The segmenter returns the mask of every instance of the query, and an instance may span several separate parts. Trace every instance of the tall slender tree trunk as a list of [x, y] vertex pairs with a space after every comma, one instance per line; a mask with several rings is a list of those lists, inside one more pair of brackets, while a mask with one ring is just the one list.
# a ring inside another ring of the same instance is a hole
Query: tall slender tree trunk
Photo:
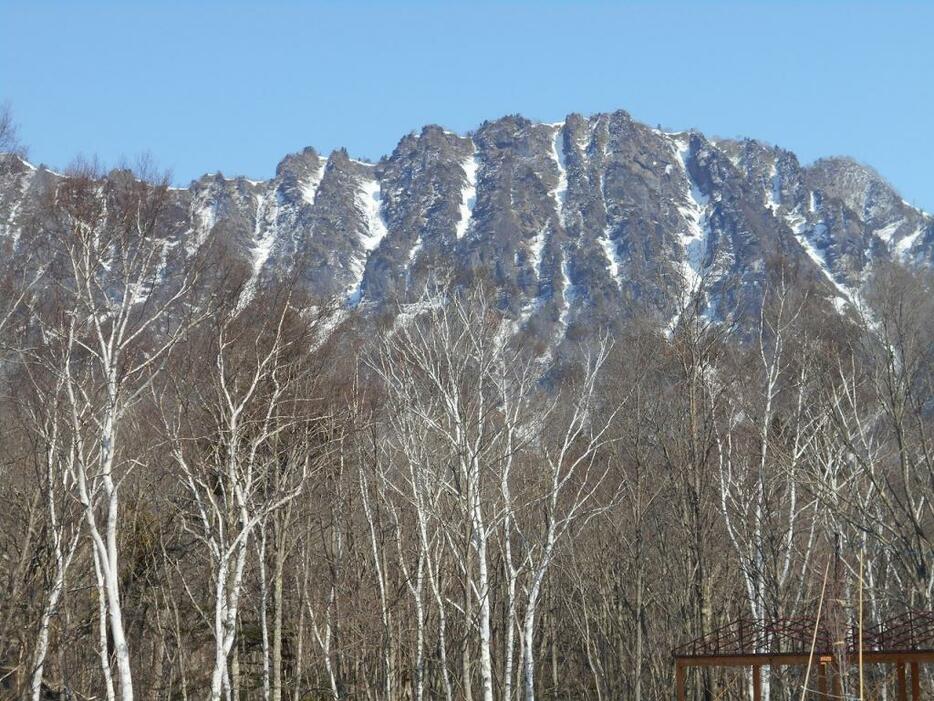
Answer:
[[165, 635], [158, 635], [154, 643], [152, 672], [150, 677], [152, 681], [149, 690], [149, 697], [150, 701], [160, 701], [164, 687], [165, 638]]
[[41, 618], [34, 655], [30, 689], [32, 701], [40, 701], [46, 659], [48, 652], [51, 622], [57, 610], [65, 585], [66, 574], [73, 558], [79, 542], [79, 531], [73, 534], [67, 552], [63, 552], [58, 518], [56, 517], [50, 472], [49, 501], [51, 527], [53, 534], [56, 566], [54, 579]]
[[281, 533], [277, 531], [276, 547], [274, 567], [273, 590], [273, 619], [272, 642], [272, 701], [282, 701], [283, 691], [283, 684], [282, 679], [283, 675], [282, 664], [283, 642], [283, 589], [285, 550]]
[[105, 691], [108, 701], [115, 701], [116, 697], [113, 681], [108, 646], [108, 628], [107, 601], [102, 570], [96, 550], [94, 556], [95, 573], [97, 579], [99, 620], [98, 625], [98, 641], [100, 665], [104, 681]]
[[481, 685], [483, 701], [494, 701], [493, 681], [491, 617], [490, 584], [487, 556], [487, 537], [484, 531], [484, 526], [480, 515], [479, 495], [474, 493], [472, 501], [474, 540], [477, 558], [479, 609], [479, 648]]
[[[240, 673], [240, 660], [239, 643], [236, 639], [233, 648], [230, 669], [231, 701], [239, 701], [241, 684]], [[237, 640], [240, 637], [236, 636]]]
[[[464, 633], [462, 637], [461, 653], [463, 698], [467, 701], [473, 701], [472, 670], [469, 632], [473, 615], [472, 596], [469, 572], [465, 577], [464, 586]], [[465, 568], [469, 568], [470, 559], [468, 551], [468, 557], [465, 562]]]
[[261, 637], [262, 643], [263, 668], [262, 673], [263, 697], [264, 701], [270, 701], [271, 693], [271, 655], [268, 620], [268, 581], [266, 565], [267, 547], [267, 537], [265, 521], [260, 523], [259, 534], [259, 547], [258, 558], [260, 586], [260, 600], [259, 604]]

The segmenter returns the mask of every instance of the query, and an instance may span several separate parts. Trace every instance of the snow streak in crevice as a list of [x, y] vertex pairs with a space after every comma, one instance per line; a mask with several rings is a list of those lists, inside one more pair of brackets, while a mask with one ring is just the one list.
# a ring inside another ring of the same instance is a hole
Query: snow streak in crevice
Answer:
[[414, 262], [418, 255], [423, 245], [423, 241], [420, 237], [412, 247], [409, 253], [408, 260], [410, 264]]
[[[839, 310], [843, 306], [840, 302], [856, 304], [857, 301], [853, 291], [838, 282], [833, 275], [825, 255], [816, 244], [827, 231], [826, 223], [820, 222], [809, 228], [805, 217], [797, 210], [785, 216], [785, 221], [791, 229], [796, 239], [804, 250], [836, 292], [834, 304]], [[812, 192], [809, 206], [814, 207], [814, 197]]]
[[902, 260], [906, 259], [915, 243], [924, 232], [926, 227], [922, 223], [914, 232], [905, 236], [897, 242], [894, 248], [894, 252], [897, 257]]
[[620, 274], [620, 262], [616, 243], [610, 238], [611, 228], [609, 224], [605, 229], [599, 241], [606, 257], [608, 266], [608, 270], [618, 289], [622, 289], [622, 282]]
[[[681, 166], [685, 181], [684, 203], [676, 206], [688, 226], [686, 230], [679, 233], [678, 242], [683, 250], [683, 258], [679, 265], [683, 282], [682, 307], [687, 305], [700, 289], [703, 277], [710, 234], [710, 227], [708, 219], [709, 209], [709, 198], [698, 187], [691, 176], [688, 166], [688, 160], [690, 156], [690, 136], [675, 138], [672, 143], [674, 154]], [[668, 326], [669, 332], [675, 328], [681, 312], [675, 314]]]
[[254, 243], [252, 264], [253, 276], [258, 276], [269, 257], [272, 250], [275, 239], [279, 205], [277, 191], [273, 189], [260, 195], [257, 200], [257, 209], [254, 233]]
[[551, 341], [542, 356], [538, 359], [539, 363], [546, 365], [550, 364], [557, 349], [566, 337], [569, 324], [570, 315], [575, 293], [570, 273], [570, 251], [563, 247], [561, 254], [560, 272], [561, 276], [561, 297], [559, 314]]
[[552, 199], [560, 222], [564, 225], [564, 207], [567, 194], [568, 184], [565, 155], [564, 150], [564, 125], [557, 125], [552, 141], [552, 157], [555, 163], [557, 170], [558, 179], [556, 188], [548, 193]]
[[874, 235], [882, 241], [886, 246], [890, 245], [893, 236], [905, 221], [901, 219], [891, 223], [875, 231], [874, 230]]
[[773, 162], [770, 167], [770, 171], [769, 186], [766, 191], [766, 206], [775, 214], [781, 206], [781, 178], [778, 172], [777, 165]]
[[19, 211], [30, 187], [36, 171], [35, 167], [25, 161], [21, 161], [30, 168], [30, 172], [22, 180], [19, 190], [19, 196], [14, 203], [11, 204], [7, 222], [4, 228], [4, 236], [10, 237], [11, 243], [11, 250], [15, 250], [17, 246], [20, 236], [22, 227], [18, 226], [16, 220]]
[[355, 203], [364, 223], [364, 230], [360, 233], [359, 244], [364, 254], [353, 259], [351, 266], [354, 281], [348, 290], [347, 297], [348, 303], [352, 306], [356, 306], [361, 300], [363, 291], [362, 287], [366, 263], [370, 253], [377, 248], [387, 234], [388, 230], [382, 215], [382, 195], [380, 182], [374, 177], [370, 177], [361, 181], [355, 199]]
[[459, 216], [455, 233], [457, 239], [461, 239], [467, 232], [471, 223], [477, 195], [477, 178], [479, 167], [479, 162], [476, 156], [476, 146], [471, 142], [474, 152], [461, 164], [465, 174], [465, 179], [461, 195], [461, 201], [459, 209]]
[[213, 195], [213, 188], [210, 186], [204, 190], [196, 193], [192, 196], [190, 220], [192, 224], [192, 228], [185, 232], [185, 250], [188, 255], [192, 255], [200, 249], [207, 239], [217, 222], [217, 213]]
[[[597, 170], [598, 174], [598, 191], [603, 205], [606, 222], [599, 240], [607, 261], [607, 268], [618, 289], [622, 290], [621, 263], [617, 242], [613, 241], [611, 235], [614, 227], [610, 220], [605, 189], [604, 173], [606, 169], [607, 153], [607, 139], [602, 142], [600, 165]], [[595, 137], [595, 132], [599, 124], [599, 119], [594, 124], [591, 130], [591, 142]]]
[[326, 159], [319, 159], [320, 164], [318, 170], [309, 178], [301, 183], [301, 192], [303, 201], [310, 205], [314, 205], [319, 187], [323, 178], [326, 167]]
[[537, 284], [537, 288], [536, 292], [524, 306], [520, 312], [519, 325], [524, 325], [531, 315], [533, 311], [539, 307], [541, 303], [541, 267], [544, 248], [546, 241], [546, 236], [548, 228], [546, 224], [532, 239], [527, 242], [528, 250], [528, 263], [535, 276]]
[[271, 187], [257, 195], [252, 247], [251, 251], [252, 261], [250, 280], [245, 284], [238, 302], [238, 309], [243, 309], [254, 297], [261, 272], [271, 254], [276, 238], [279, 207], [278, 193], [276, 187]]

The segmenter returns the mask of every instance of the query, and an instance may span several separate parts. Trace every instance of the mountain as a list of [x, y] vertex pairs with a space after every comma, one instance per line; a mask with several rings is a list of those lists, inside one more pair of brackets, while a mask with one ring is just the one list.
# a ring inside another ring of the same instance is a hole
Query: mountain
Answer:
[[[934, 218], [908, 204], [875, 171], [848, 158], [828, 158], [803, 166], [794, 153], [753, 140], [715, 140], [695, 131], [670, 133], [648, 127], [622, 111], [586, 117], [572, 113], [563, 123], [542, 124], [515, 115], [488, 122], [464, 136], [431, 125], [403, 137], [391, 154], [374, 163], [352, 159], [343, 148], [325, 156], [311, 148], [285, 157], [267, 182], [207, 174], [183, 189], [172, 188], [164, 235], [192, 256], [210, 239], [222, 247], [245, 279], [244, 295], [273, 280], [297, 280], [313, 297], [339, 301], [346, 309], [379, 310], [417, 299], [430, 275], [487, 276], [499, 293], [500, 304], [524, 331], [550, 344], [613, 323], [638, 310], [655, 318], [661, 328], [670, 328], [697, 289], [700, 312], [716, 320], [757, 308], [774, 261], [782, 261], [840, 312], [856, 301], [874, 266], [893, 260], [914, 267], [934, 264]], [[27, 244], [23, 223], [49, 185], [63, 176], [10, 155], [0, 161], [0, 243], [10, 255]]]

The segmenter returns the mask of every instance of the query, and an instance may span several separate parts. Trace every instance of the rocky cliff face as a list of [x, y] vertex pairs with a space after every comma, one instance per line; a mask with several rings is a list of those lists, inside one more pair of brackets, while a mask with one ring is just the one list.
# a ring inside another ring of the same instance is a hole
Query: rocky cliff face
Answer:
[[[666, 133], [634, 121], [624, 112], [586, 117], [571, 114], [563, 123], [541, 124], [514, 115], [483, 124], [470, 135], [457, 135], [432, 125], [404, 137], [392, 153], [375, 164], [354, 160], [342, 149], [325, 157], [311, 148], [284, 158], [269, 182], [209, 175], [173, 192], [165, 232], [191, 256], [209, 240], [219, 242], [247, 279], [244, 296], [273, 279], [296, 280], [313, 295], [367, 311], [416, 299], [432, 274], [468, 277], [482, 271], [498, 289], [501, 303], [523, 331], [550, 344], [614, 322], [638, 309], [655, 317], [662, 328], [671, 327], [694, 292], [703, 313], [718, 319], [758, 304], [771, 261], [786, 260], [840, 311], [855, 301], [874, 264], [894, 259], [916, 267], [934, 263], [934, 218], [906, 204], [878, 174], [846, 158], [829, 158], [803, 167], [793, 153], [754, 141], [711, 140], [696, 132]], [[25, 245], [23, 222], [40, 195], [59, 175], [9, 156], [0, 161], [0, 240], [9, 254]]]

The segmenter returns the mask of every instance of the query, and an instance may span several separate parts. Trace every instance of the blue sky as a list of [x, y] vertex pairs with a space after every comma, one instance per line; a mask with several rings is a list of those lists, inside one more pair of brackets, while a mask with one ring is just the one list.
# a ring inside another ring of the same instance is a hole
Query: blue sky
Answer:
[[911, 202], [934, 210], [934, 139], [930, 130], [934, 93], [934, 3], [772, 2], [717, 3], [477, 2], [201, 2], [0, 2], [0, 100], [10, 101], [32, 160], [61, 168], [78, 155], [95, 155], [109, 164], [147, 152], [181, 184], [208, 171], [268, 178], [283, 155], [311, 144], [324, 153], [343, 145], [355, 156], [375, 159], [390, 152], [403, 134], [433, 122], [461, 132], [510, 112], [556, 122], [570, 112], [592, 113], [623, 108], [642, 121], [672, 129], [698, 128], [711, 135], [756, 137], [794, 150], [805, 163], [823, 155], [848, 154], [875, 167]]

